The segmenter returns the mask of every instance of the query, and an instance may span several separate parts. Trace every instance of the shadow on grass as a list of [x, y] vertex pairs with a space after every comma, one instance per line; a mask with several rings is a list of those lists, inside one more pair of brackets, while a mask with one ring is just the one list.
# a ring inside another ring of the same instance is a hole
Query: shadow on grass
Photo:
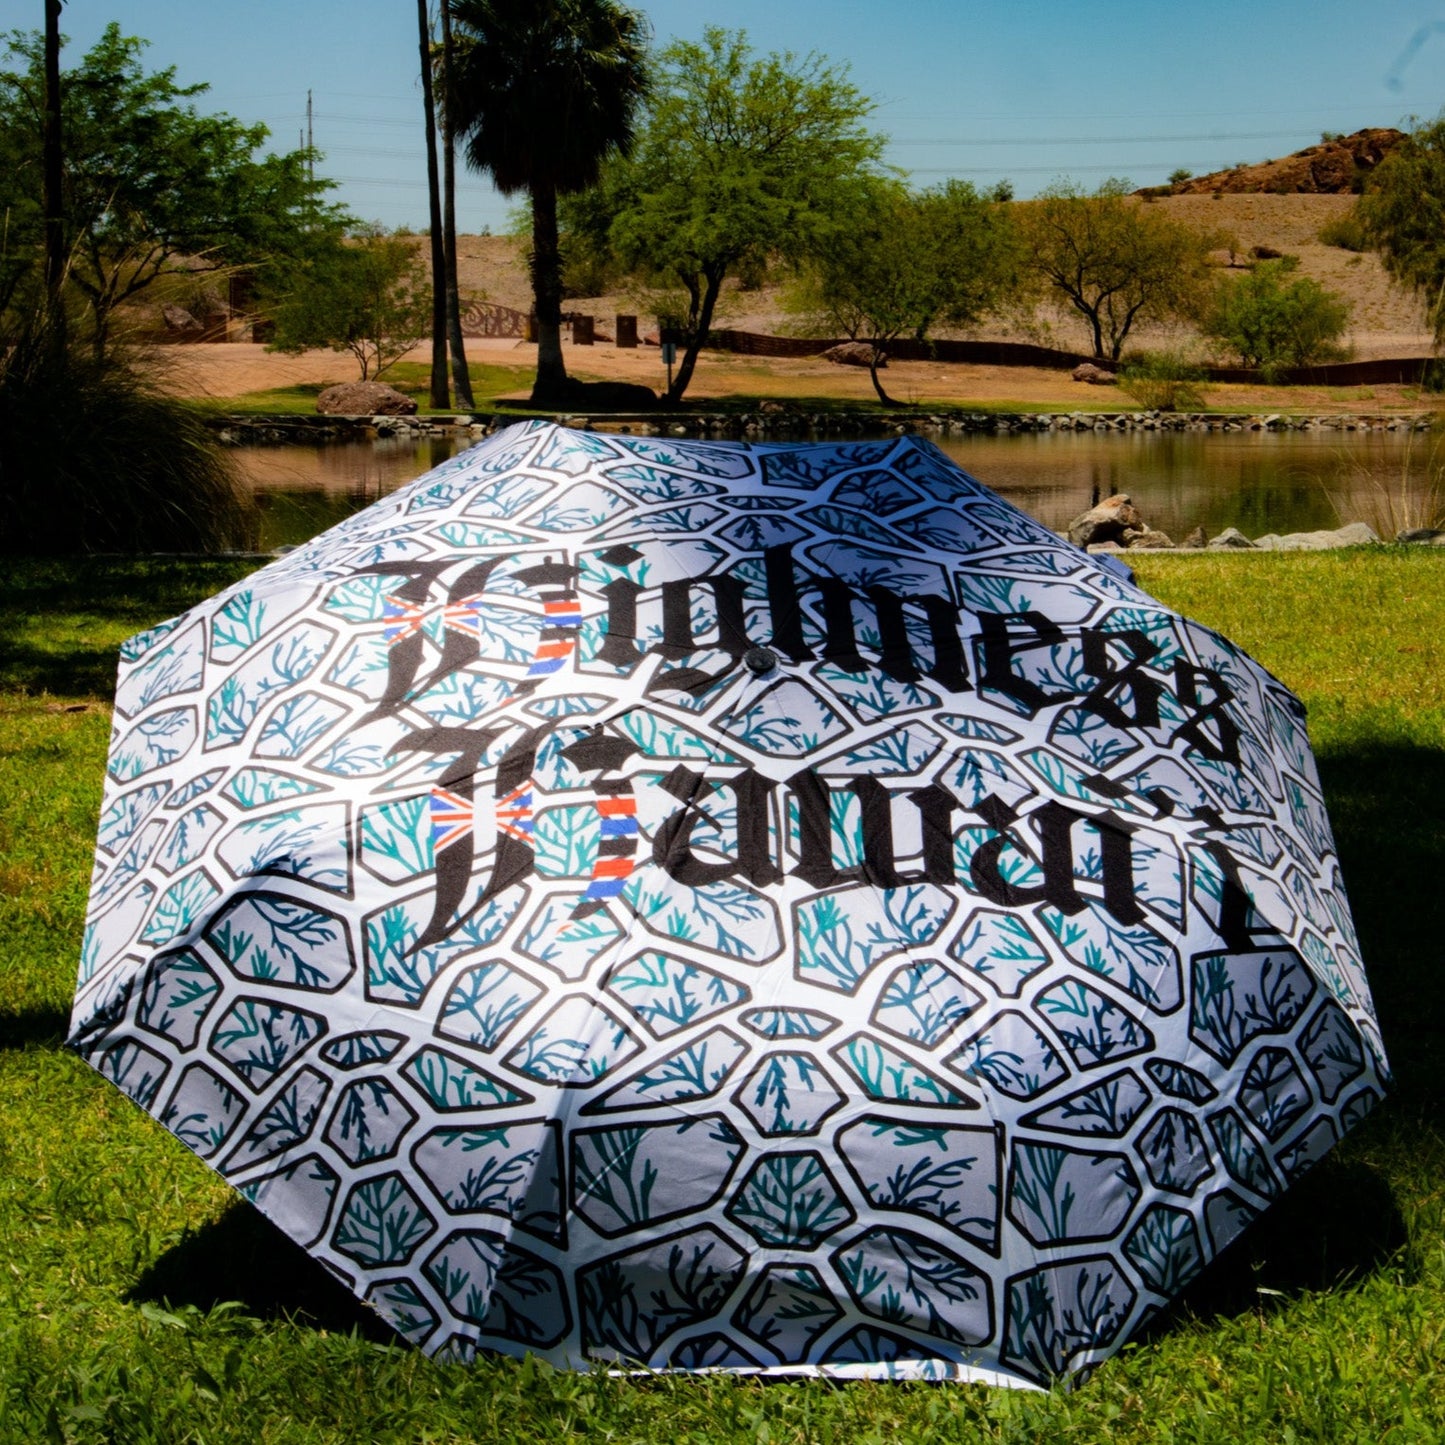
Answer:
[[110, 698], [116, 689], [117, 646], [74, 646], [61, 655], [19, 643], [0, 643], [0, 685], [35, 694], [46, 693], [62, 697], [85, 697]]
[[68, 1012], [62, 1009], [42, 1007], [10, 1014], [0, 1014], [0, 1051], [19, 1051], [29, 1047], [56, 1049], [63, 1043], [68, 1025]]
[[[125, 637], [182, 612], [256, 568], [255, 560], [192, 560], [145, 558], [86, 557], [45, 559], [7, 559], [0, 571], [0, 688], [69, 696], [110, 696], [114, 690], [118, 645]], [[76, 631], [91, 634], [94, 640], [77, 638]]]
[[331, 1333], [357, 1333], [376, 1342], [396, 1342], [397, 1336], [375, 1312], [357, 1300], [348, 1287], [244, 1200], [238, 1201], [218, 1220], [191, 1231], [162, 1255], [141, 1276], [126, 1296], [127, 1303], [162, 1303], [174, 1308], [193, 1305], [205, 1312], [225, 1302], [239, 1302], [248, 1314], [263, 1319], [291, 1318]]
[[1270, 1310], [1305, 1292], [1332, 1290], [1364, 1278], [1385, 1266], [1408, 1241], [1407, 1227], [1386, 1180], [1374, 1168], [1329, 1157], [1293, 1184], [1135, 1338], [1153, 1340], [1189, 1320], [1205, 1324], [1259, 1310]]
[[1445, 1088], [1445, 991], [1439, 983], [1439, 962], [1445, 937], [1445, 751], [1410, 745], [1382, 746], [1373, 742], [1323, 753], [1318, 761], [1342, 868], [1383, 1038], [1396, 1079], [1390, 1106], [1418, 1118], [1441, 1119]]

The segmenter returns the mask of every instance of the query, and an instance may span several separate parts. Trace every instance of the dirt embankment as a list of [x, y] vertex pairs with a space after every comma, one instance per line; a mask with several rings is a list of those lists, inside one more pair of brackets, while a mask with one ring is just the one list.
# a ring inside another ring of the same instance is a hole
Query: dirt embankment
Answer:
[[[1315, 278], [1348, 301], [1352, 313], [1347, 343], [1356, 359], [1426, 355], [1432, 340], [1419, 299], [1390, 283], [1377, 256], [1326, 245], [1318, 239], [1321, 228], [1345, 214], [1355, 199], [1347, 194], [1208, 191], [1182, 193], [1146, 202], [1217, 238], [1221, 274], [1228, 274], [1230, 250], [1242, 265], [1254, 247], [1299, 257], [1300, 274]], [[1072, 382], [1066, 373], [1020, 368], [896, 362], [888, 372], [890, 393], [903, 401], [1028, 405], [1061, 409], [1100, 404], [1101, 391]], [[245, 344], [168, 347], [171, 390], [220, 399], [274, 387], [349, 379], [355, 374], [349, 357], [323, 351], [290, 358]], [[688, 399], [697, 405], [729, 394], [872, 399], [866, 375], [814, 359], [779, 360], [704, 353]], [[463, 236], [458, 243], [462, 293], [525, 311], [531, 302], [523, 245], [509, 236]], [[1339, 411], [1410, 406], [1416, 401], [1406, 388], [1318, 388], [1210, 387], [1206, 398], [1211, 405]], [[1029, 314], [992, 317], [963, 335], [985, 339], [1028, 340], [1072, 350], [1088, 350], [1084, 327], [1065, 309], [1041, 307]], [[586, 378], [638, 381], [660, 389], [666, 377], [656, 349], [623, 350], [605, 342], [592, 347], [567, 346], [568, 369]], [[784, 286], [772, 284], [746, 292], [733, 283], [727, 290], [717, 325], [767, 333], [796, 331], [799, 321], [786, 307]], [[610, 335], [616, 313], [636, 313], [648, 328], [648, 297], [621, 291], [601, 296], [571, 298], [568, 307], [595, 315], [600, 333]], [[475, 340], [468, 347], [473, 360], [526, 368], [534, 365], [535, 349], [522, 342]], [[1143, 348], [1197, 341], [1188, 333], [1154, 328], [1131, 335], [1131, 346]]]
[[[1159, 205], [1172, 216], [1218, 239], [1221, 274], [1228, 274], [1231, 245], [1237, 266], [1245, 264], [1254, 248], [1298, 257], [1301, 275], [1314, 278], [1344, 299], [1352, 309], [1346, 344], [1357, 359], [1421, 355], [1430, 351], [1432, 338], [1418, 297], [1392, 284], [1376, 254], [1348, 251], [1319, 241], [1320, 229], [1344, 216], [1355, 202], [1352, 194], [1279, 194], [1261, 190], [1222, 191], [1196, 190], [1191, 182], [1188, 191], [1142, 203]], [[459, 273], [463, 292], [525, 311], [531, 304], [522, 244], [511, 238], [470, 236], [459, 240]], [[1068, 349], [1088, 351], [1086, 328], [1066, 309], [1044, 306], [1027, 315], [992, 316], [975, 328], [953, 334], [988, 339], [1029, 340]], [[799, 320], [785, 306], [785, 287], [775, 284], [747, 292], [731, 283], [717, 325], [774, 334], [797, 330]], [[598, 296], [572, 298], [568, 307], [594, 314], [607, 332], [618, 311], [646, 315], [647, 297], [623, 291]], [[1139, 347], [1179, 343], [1184, 333], [1152, 327], [1137, 334], [1132, 343]]]

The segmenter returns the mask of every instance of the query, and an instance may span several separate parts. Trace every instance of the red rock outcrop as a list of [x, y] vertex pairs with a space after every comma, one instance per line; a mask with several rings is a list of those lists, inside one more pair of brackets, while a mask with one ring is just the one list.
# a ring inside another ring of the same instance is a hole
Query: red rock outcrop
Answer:
[[1373, 128], [1335, 139], [1327, 140], [1282, 158], [1211, 173], [1164, 188], [1151, 188], [1155, 194], [1265, 193], [1288, 194], [1352, 194], [1362, 189], [1364, 178], [1407, 138], [1404, 132], [1390, 128]]

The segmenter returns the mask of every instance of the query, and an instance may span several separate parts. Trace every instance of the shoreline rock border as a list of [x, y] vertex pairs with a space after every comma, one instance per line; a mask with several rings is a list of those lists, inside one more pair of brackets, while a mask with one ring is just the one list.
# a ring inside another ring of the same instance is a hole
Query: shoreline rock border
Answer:
[[412, 435], [486, 435], [506, 425], [540, 414], [577, 429], [705, 439], [793, 439], [851, 436], [890, 431], [928, 436], [1035, 434], [1058, 432], [1126, 433], [1149, 432], [1222, 433], [1273, 432], [1411, 432], [1431, 430], [1435, 420], [1432, 412], [1293, 415], [1204, 412], [1175, 413], [1139, 411], [979, 412], [969, 411], [809, 411], [780, 402], [767, 402], [748, 412], [672, 411], [598, 415], [535, 412], [410, 415], [216, 414], [206, 420], [225, 442], [238, 445], [318, 444]]
[[[1091, 508], [1075, 517], [1062, 537], [1092, 554], [1120, 555], [1147, 552], [1204, 551], [1317, 551], [1382, 544], [1382, 538], [1366, 521], [1351, 522], [1334, 529], [1319, 529], [1285, 534], [1269, 533], [1252, 540], [1232, 525], [1210, 539], [1202, 525], [1195, 527], [1181, 543], [1175, 543], [1168, 535], [1149, 526], [1128, 493], [1115, 493], [1096, 502]], [[1445, 546], [1445, 529], [1419, 526], [1399, 529], [1392, 540], [1399, 545]]]

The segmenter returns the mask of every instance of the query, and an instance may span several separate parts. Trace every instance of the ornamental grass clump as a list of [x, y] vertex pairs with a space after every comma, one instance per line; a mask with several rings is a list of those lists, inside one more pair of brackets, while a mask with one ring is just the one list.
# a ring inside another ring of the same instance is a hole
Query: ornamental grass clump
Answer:
[[55, 322], [41, 318], [0, 349], [0, 498], [6, 522], [0, 530], [0, 553], [39, 555], [96, 552], [221, 552], [254, 547], [259, 515], [227, 451], [192, 408], [160, 393], [137, 356], [125, 356], [115, 347], [99, 358], [84, 344], [66, 344]]
[[1339, 492], [1326, 488], [1326, 494], [1342, 524], [1363, 520], [1384, 540], [1420, 540], [1403, 534], [1445, 529], [1445, 439], [1434, 433], [1424, 437], [1409, 433], [1396, 475], [1387, 481], [1355, 455], [1344, 454], [1337, 463], [1341, 486]]
[[1180, 351], [1164, 351], [1136, 354], [1121, 368], [1118, 379], [1120, 388], [1147, 410], [1171, 412], [1201, 410], [1206, 403], [1199, 384], [1204, 380], [1204, 371]]

